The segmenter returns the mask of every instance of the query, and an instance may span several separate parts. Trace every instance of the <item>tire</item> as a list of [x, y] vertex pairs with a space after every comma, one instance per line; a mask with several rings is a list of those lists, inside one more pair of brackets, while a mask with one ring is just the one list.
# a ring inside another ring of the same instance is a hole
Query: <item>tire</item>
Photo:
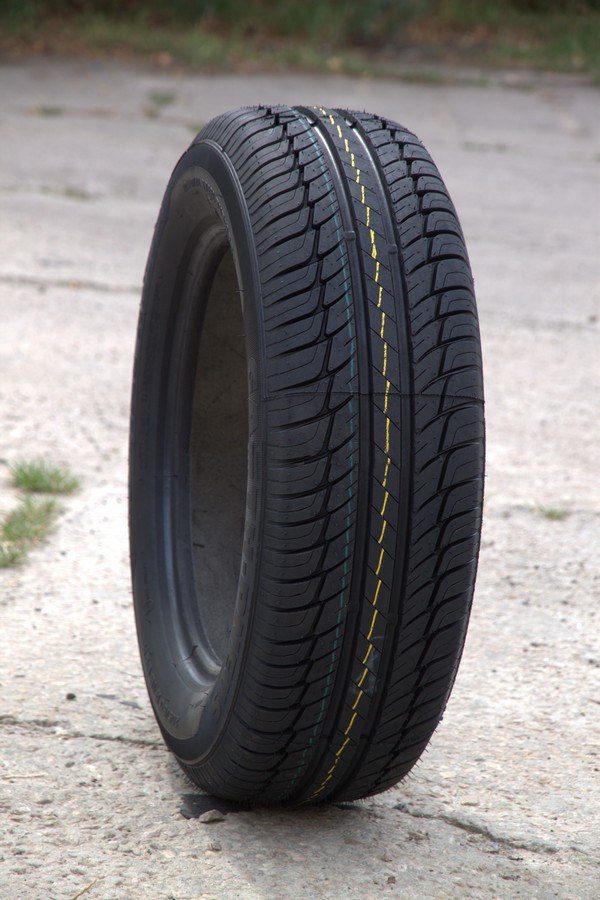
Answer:
[[248, 108], [218, 116], [203, 129], [174, 169], [160, 212], [146, 270], [137, 342], [132, 402], [130, 461], [130, 524], [133, 591], [140, 650], [151, 702], [166, 743], [192, 781], [209, 793], [245, 803], [298, 804], [358, 799], [387, 789], [403, 778], [419, 758], [443, 714], [462, 653], [476, 575], [483, 493], [484, 433], [481, 352], [472, 278], [461, 228], [438, 170], [417, 138], [398, 124], [364, 113], [278, 106]]

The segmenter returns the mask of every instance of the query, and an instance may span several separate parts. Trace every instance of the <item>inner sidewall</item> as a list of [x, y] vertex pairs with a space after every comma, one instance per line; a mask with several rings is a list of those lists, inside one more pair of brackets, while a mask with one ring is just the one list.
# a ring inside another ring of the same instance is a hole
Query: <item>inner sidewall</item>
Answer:
[[232, 251], [228, 245], [214, 274], [206, 303], [197, 355], [191, 407], [190, 436], [188, 453], [190, 532], [194, 587], [204, 635], [219, 665], [226, 658], [237, 597], [244, 533], [247, 481], [248, 407], [246, 346], [239, 286]]

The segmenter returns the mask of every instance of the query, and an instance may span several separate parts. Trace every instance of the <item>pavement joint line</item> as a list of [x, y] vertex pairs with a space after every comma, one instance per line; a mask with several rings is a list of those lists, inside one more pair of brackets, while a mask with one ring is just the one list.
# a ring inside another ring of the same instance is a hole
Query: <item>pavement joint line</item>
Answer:
[[111, 285], [100, 282], [75, 278], [71, 279], [45, 279], [32, 276], [10, 275], [0, 275], [0, 284], [17, 285], [50, 288], [66, 288], [80, 290], [89, 290], [107, 293], [131, 293], [140, 294], [143, 286], [123, 285]]
[[488, 309], [479, 313], [484, 326], [486, 320], [512, 327], [516, 326], [542, 330], [562, 332], [566, 330], [573, 331], [581, 331], [595, 333], [599, 330], [595, 321], [576, 321], [565, 319], [545, 319], [528, 316], [523, 317], [497, 312]]
[[23, 720], [10, 715], [0, 716], [0, 726], [14, 726], [24, 728], [34, 733], [38, 731], [64, 739], [83, 739], [122, 743], [130, 745], [156, 747], [164, 750], [163, 741], [149, 740], [138, 738], [131, 738], [121, 735], [112, 735], [100, 733], [89, 734], [77, 731], [72, 732], [53, 729], [62, 729], [66, 723], [56, 720], [37, 719]]
[[[156, 115], [148, 115], [146, 111], [148, 104], [142, 96], [139, 102], [146, 103], [146, 107], [125, 113], [113, 109], [97, 108], [86, 108], [66, 107], [61, 110], [59, 118], [67, 117], [74, 118], [124, 121], [128, 122], [135, 120], [139, 123], [154, 123], [162, 125], [167, 124], [192, 129], [201, 130], [203, 124], [196, 119], [163, 111], [157, 111]], [[13, 116], [18, 117], [24, 117], [28, 119], [39, 116], [38, 108], [21, 108], [14, 109]]]
[[[128, 293], [141, 294], [142, 285], [115, 285], [89, 280], [83, 280], [78, 278], [46, 279], [33, 276], [17, 275], [0, 275], [0, 284], [53, 288], [68, 288], [72, 290], [88, 290], [106, 293]], [[480, 317], [484, 320], [502, 321], [502, 324], [555, 332], [561, 332], [566, 330], [573, 331], [596, 333], [600, 331], [595, 322], [580, 322], [563, 319], [551, 320], [544, 320], [529, 316], [521, 317], [497, 313], [486, 309], [485, 314], [480, 313]]]
[[[491, 509], [492, 498], [490, 498], [486, 512], [486, 516], [498, 516], [502, 517], [506, 512], [531, 514], [539, 517], [541, 512], [543, 512], [543, 507], [537, 504], [515, 503], [507, 503], [495, 504]], [[590, 508], [577, 508], [565, 506], [564, 511], [569, 519], [571, 519], [578, 516], [595, 519], [600, 517], [600, 509]]]

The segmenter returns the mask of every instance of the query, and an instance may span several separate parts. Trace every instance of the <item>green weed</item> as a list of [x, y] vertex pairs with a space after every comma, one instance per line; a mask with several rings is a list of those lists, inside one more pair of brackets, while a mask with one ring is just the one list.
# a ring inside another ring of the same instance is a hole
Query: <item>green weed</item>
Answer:
[[551, 506], [540, 506], [538, 509], [538, 513], [545, 518], [552, 521], [561, 521], [565, 519], [569, 516], [569, 512], [565, 509]]
[[56, 500], [48, 498], [34, 498], [30, 496], [25, 496], [16, 508], [7, 514], [0, 525], [0, 568], [5, 568], [17, 565], [23, 562], [31, 548], [46, 539], [53, 531], [60, 511], [60, 507]]
[[176, 95], [172, 93], [166, 93], [154, 92], [149, 95], [150, 102], [156, 107], [163, 108], [174, 103], [176, 99]]
[[79, 486], [79, 480], [65, 467], [51, 464], [42, 459], [35, 459], [27, 461], [19, 461], [10, 466], [11, 481], [12, 485], [28, 493], [69, 494], [76, 490]]
[[63, 196], [70, 199], [81, 201], [86, 201], [92, 199], [92, 196], [84, 189], [71, 186], [66, 186], [62, 192]]
[[34, 113], [40, 116], [47, 117], [58, 117], [63, 115], [64, 111], [61, 107], [55, 106], [44, 105], [40, 105], [34, 109]]

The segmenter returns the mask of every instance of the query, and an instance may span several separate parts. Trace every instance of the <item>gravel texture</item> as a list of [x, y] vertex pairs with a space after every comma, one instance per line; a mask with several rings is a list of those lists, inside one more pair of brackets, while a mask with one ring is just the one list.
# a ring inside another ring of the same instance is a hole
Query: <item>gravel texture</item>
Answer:
[[[0, 508], [14, 504], [6, 462], [39, 454], [69, 465], [82, 479], [82, 490], [65, 500], [58, 532], [20, 569], [0, 570], [0, 897], [15, 898], [177, 898], [488, 897], [597, 898], [600, 890], [600, 748], [599, 543], [600, 91], [558, 77], [481, 87], [289, 76], [180, 76], [115, 64], [34, 61], [0, 66]], [[221, 110], [256, 102], [313, 102], [368, 109], [400, 120], [420, 134], [443, 171], [465, 228], [478, 290], [487, 380], [488, 476], [480, 575], [466, 651], [447, 714], [422, 762], [402, 786], [360, 805], [303, 811], [241, 810], [198, 798], [162, 745], [147, 699], [137, 653], [130, 594], [126, 524], [126, 460], [130, 378], [140, 284], [154, 221], [169, 172], [200, 124]], [[164, 94], [172, 101], [158, 106], [151, 95]]]

